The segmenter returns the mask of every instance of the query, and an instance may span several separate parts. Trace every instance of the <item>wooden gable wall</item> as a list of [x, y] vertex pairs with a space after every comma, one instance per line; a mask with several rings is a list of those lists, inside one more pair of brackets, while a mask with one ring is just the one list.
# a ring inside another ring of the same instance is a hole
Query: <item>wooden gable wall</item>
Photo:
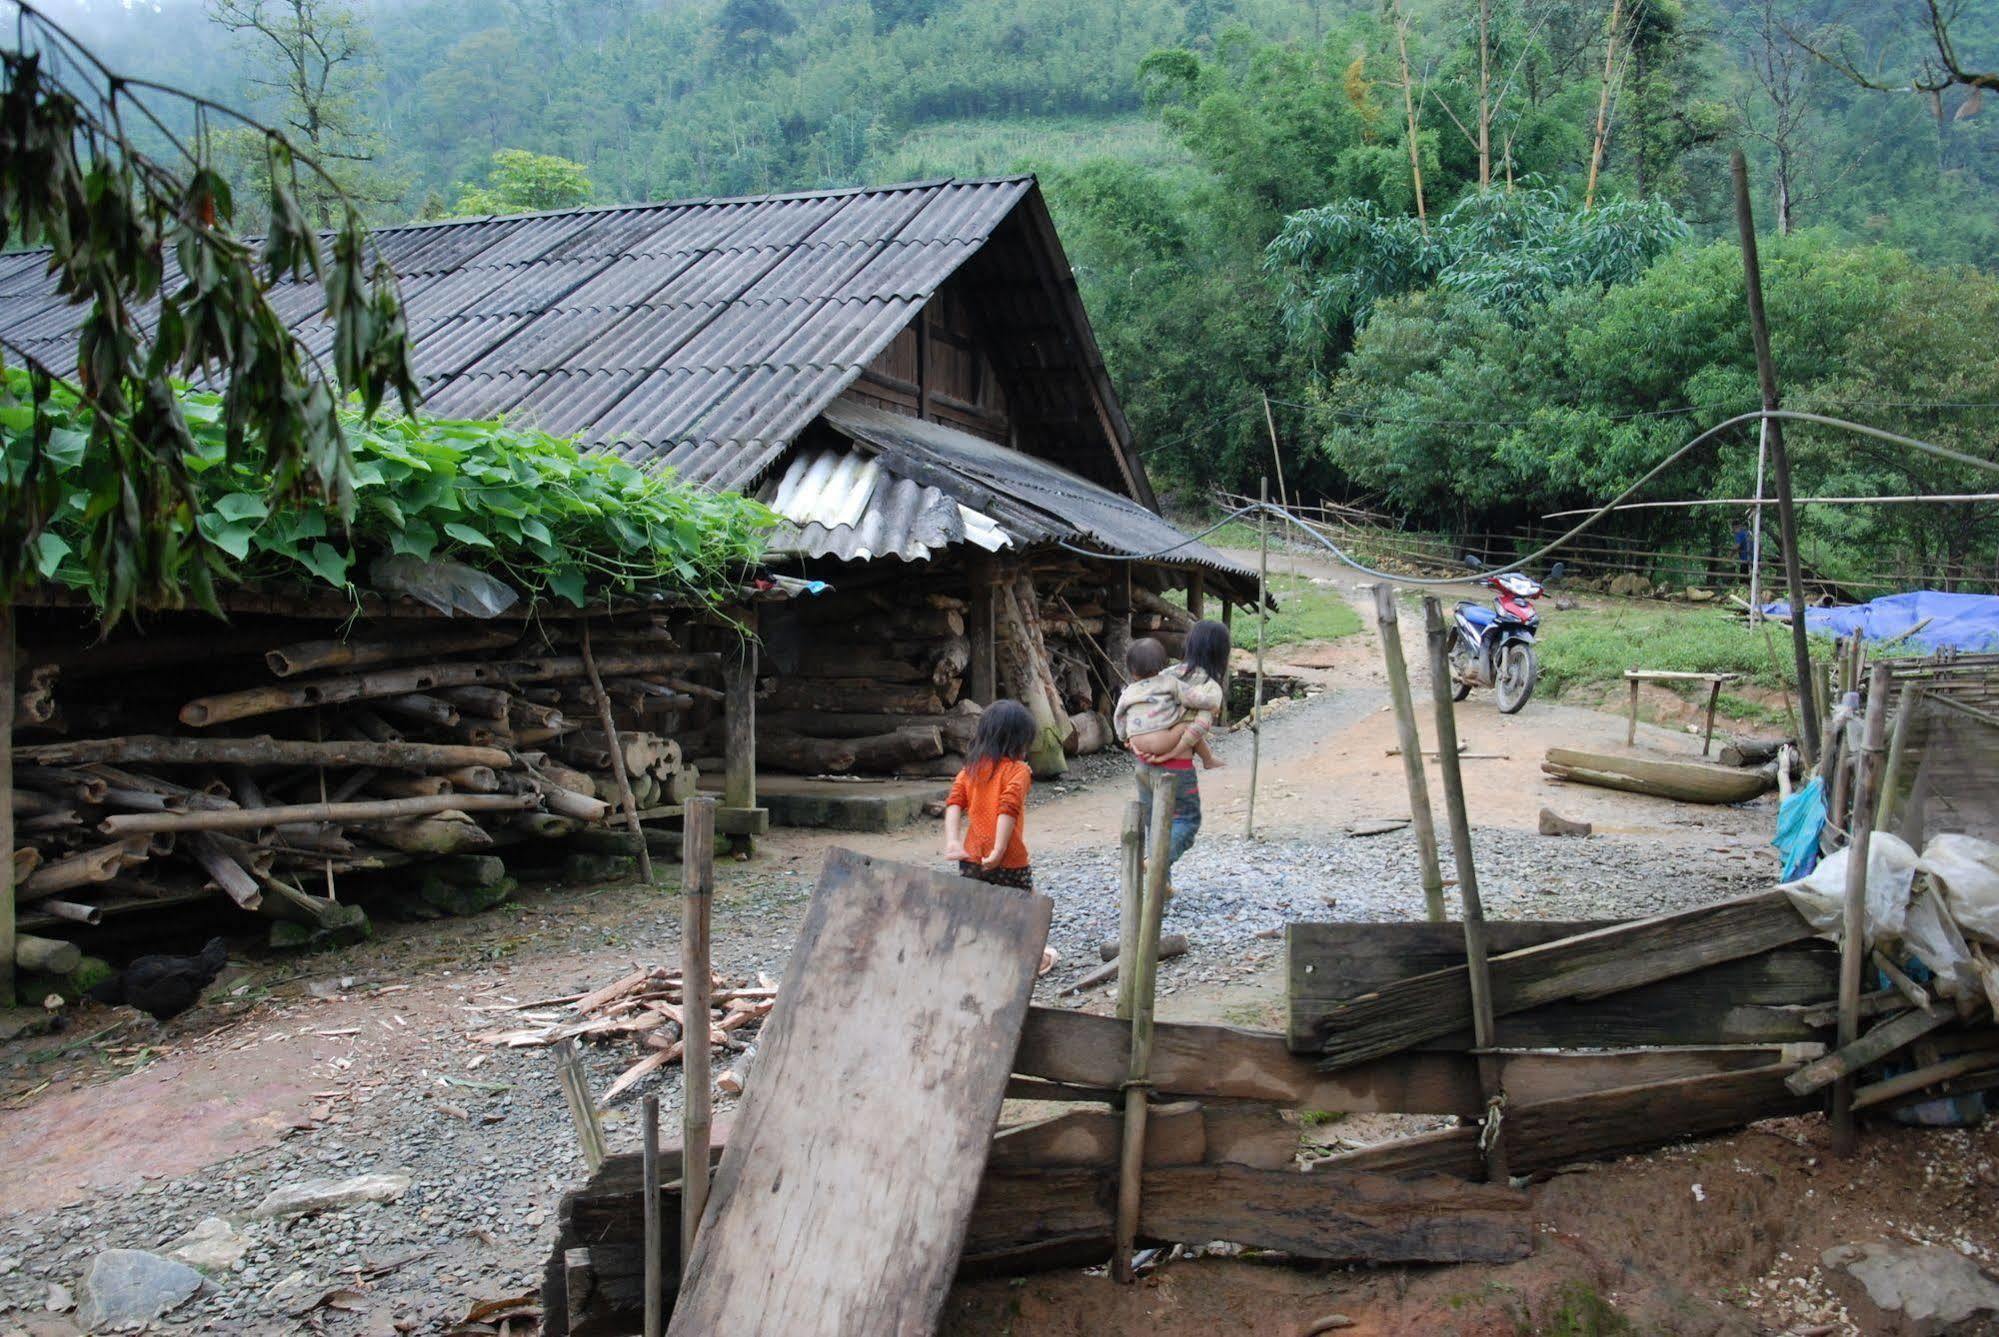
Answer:
[[945, 285], [874, 361], [847, 392], [847, 397], [895, 412], [941, 422], [998, 443], [1016, 446], [1004, 394], [969, 307], [951, 285]]

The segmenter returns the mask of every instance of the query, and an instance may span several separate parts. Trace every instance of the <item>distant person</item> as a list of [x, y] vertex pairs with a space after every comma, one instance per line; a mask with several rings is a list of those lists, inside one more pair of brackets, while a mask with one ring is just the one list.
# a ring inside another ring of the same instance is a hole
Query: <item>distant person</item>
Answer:
[[1222, 686], [1199, 671], [1168, 670], [1169, 657], [1162, 644], [1154, 638], [1143, 638], [1132, 643], [1125, 660], [1133, 680], [1117, 700], [1113, 721], [1117, 736], [1137, 753], [1151, 757], [1157, 762], [1198, 758], [1207, 770], [1225, 765], [1213, 753], [1207, 740], [1223, 702]]
[[[1173, 777], [1173, 808], [1168, 863], [1175, 863], [1196, 840], [1202, 820], [1198, 775], [1190, 758], [1164, 758], [1133, 748], [1137, 769], [1138, 794], [1147, 828], [1151, 821], [1152, 778], [1162, 770]], [[1171, 671], [1181, 674], [1190, 684], [1211, 683], [1225, 693], [1231, 644], [1229, 630], [1217, 621], [1205, 620], [1196, 623], [1187, 633], [1183, 663]]]
[[[1013, 700], [999, 700], [983, 710], [965, 766], [956, 776], [945, 805], [945, 857], [956, 861], [960, 876], [989, 884], [1033, 891], [1032, 863], [1024, 840], [1025, 808], [1033, 777], [1025, 760], [1038, 732], [1028, 708]], [[1056, 962], [1056, 953], [1045, 947], [1039, 973], [1046, 973]]]
[[1733, 539], [1736, 549], [1738, 563], [1747, 571], [1755, 559], [1755, 542], [1751, 530], [1749, 517], [1745, 515], [1738, 522], [1733, 532]]

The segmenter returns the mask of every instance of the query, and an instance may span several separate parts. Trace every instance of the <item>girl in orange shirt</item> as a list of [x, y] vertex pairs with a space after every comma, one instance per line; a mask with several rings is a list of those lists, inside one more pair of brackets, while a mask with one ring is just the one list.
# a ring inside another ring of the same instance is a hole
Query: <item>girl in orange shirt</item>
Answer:
[[[961, 877], [1032, 892], [1033, 882], [1029, 853], [1024, 841], [1025, 805], [1033, 777], [1025, 759], [1036, 736], [1036, 726], [1028, 710], [1015, 700], [993, 702], [983, 713], [965, 766], [956, 776], [945, 807], [945, 857], [956, 860]], [[1046, 947], [1038, 973], [1045, 974], [1056, 963], [1057, 953]]]

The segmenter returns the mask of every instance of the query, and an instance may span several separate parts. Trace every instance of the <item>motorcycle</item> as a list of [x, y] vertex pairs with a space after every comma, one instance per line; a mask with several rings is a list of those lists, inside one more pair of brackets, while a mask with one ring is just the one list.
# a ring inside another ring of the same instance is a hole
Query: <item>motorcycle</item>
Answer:
[[1531, 697], [1538, 675], [1535, 639], [1540, 619], [1531, 602], [1545, 592], [1540, 584], [1517, 572], [1479, 578], [1478, 583], [1495, 591], [1494, 607], [1463, 601], [1456, 606], [1450, 661], [1454, 679], [1454, 700], [1462, 701], [1474, 687], [1493, 687], [1501, 713], [1518, 713]]

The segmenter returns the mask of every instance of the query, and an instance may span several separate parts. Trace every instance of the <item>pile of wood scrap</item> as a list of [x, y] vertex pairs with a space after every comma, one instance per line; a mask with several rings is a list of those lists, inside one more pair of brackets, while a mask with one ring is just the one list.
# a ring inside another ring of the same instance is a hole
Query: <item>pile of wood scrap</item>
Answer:
[[[604, 1041], [636, 1039], [641, 1054], [598, 1099], [602, 1108], [653, 1071], [681, 1059], [686, 1045], [682, 973], [677, 967], [641, 966], [608, 985], [585, 993], [508, 1006], [516, 1020], [530, 1024], [484, 1032], [472, 1037], [478, 1043], [515, 1048], [552, 1046], [569, 1039]], [[762, 973], [753, 981], [714, 974], [711, 978], [709, 1037], [711, 1048], [737, 1053], [747, 1048], [747, 1038], [772, 1011], [778, 994], [777, 983]]]
[[646, 614], [606, 620], [587, 649], [578, 622], [476, 626], [417, 619], [341, 637], [301, 638], [334, 627], [297, 618], [242, 619], [228, 631], [161, 632], [84, 645], [32, 623], [23, 628], [24, 672], [12, 770], [18, 922], [23, 930], [61, 933], [123, 912], [162, 911], [219, 898], [271, 920], [281, 943], [365, 930], [344, 879], [442, 859], [450, 862], [376, 882], [374, 891], [446, 911], [492, 903], [512, 887], [491, 849], [527, 839], [565, 837], [607, 824], [619, 799], [620, 769], [640, 810], [680, 803], [696, 786], [674, 735], [719, 713], [721, 653], [683, 650], [684, 626]]

